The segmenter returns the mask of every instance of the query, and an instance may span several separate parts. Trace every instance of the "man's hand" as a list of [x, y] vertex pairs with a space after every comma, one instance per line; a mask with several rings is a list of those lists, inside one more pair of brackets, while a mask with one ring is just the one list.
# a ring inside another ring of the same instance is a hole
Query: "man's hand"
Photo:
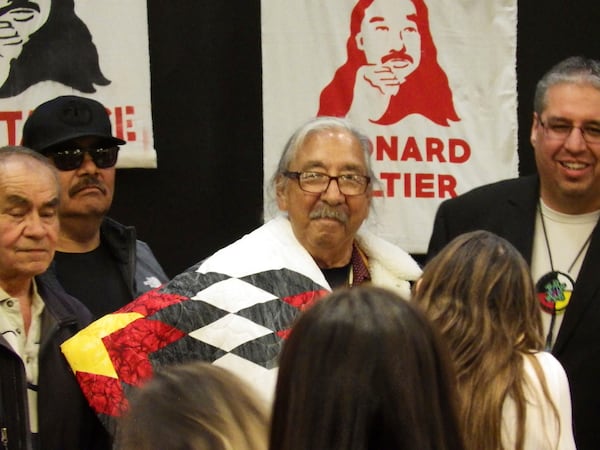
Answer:
[[399, 80], [394, 74], [390, 66], [386, 65], [364, 65], [358, 69], [356, 76], [353, 101], [348, 116], [353, 117], [367, 116], [369, 120], [374, 121], [378, 120], [387, 110], [391, 97], [398, 93], [400, 85], [404, 80]]

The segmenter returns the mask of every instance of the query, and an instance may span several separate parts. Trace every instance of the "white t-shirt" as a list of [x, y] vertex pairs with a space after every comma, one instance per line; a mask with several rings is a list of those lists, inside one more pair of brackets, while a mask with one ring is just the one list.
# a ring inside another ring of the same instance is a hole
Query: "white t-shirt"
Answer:
[[[539, 211], [536, 215], [535, 233], [533, 243], [531, 266], [532, 276], [535, 284], [545, 274], [554, 270], [567, 274], [576, 282], [587, 248], [588, 240], [600, 217], [600, 211], [585, 214], [575, 215], [564, 214], [553, 210], [540, 200], [541, 211], [544, 216], [544, 221], [547, 236], [544, 236], [544, 229]], [[554, 344], [564, 317], [564, 310], [555, 315], [555, 321], [552, 331], [552, 346]], [[542, 312], [542, 318], [545, 338], [548, 336], [552, 315], [546, 312]], [[569, 296], [572, 289], [567, 289]], [[582, 247], [584, 251], [579, 254]]]
[[[524, 369], [529, 382], [525, 389], [525, 393], [527, 401], [524, 450], [576, 450], [572, 429], [572, 416], [570, 392], [566, 374], [562, 366], [554, 356], [546, 352], [538, 352], [533, 355], [540, 364], [543, 373], [544, 373], [549, 394], [558, 412], [558, 420], [543, 393], [540, 381], [530, 360], [524, 357]], [[503, 406], [502, 443], [506, 450], [515, 449], [516, 429], [516, 410], [514, 401], [509, 397]]]

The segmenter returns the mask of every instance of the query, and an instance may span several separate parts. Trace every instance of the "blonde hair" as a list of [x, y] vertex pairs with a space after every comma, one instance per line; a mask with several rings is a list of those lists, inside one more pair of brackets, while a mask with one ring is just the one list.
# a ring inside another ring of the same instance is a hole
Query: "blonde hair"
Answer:
[[130, 396], [130, 408], [118, 425], [116, 448], [122, 450], [149, 450], [159, 448], [174, 450], [266, 450], [268, 445], [268, 418], [265, 406], [258, 400], [253, 391], [236, 376], [227, 370], [204, 362], [193, 362], [176, 366], [172, 366], [156, 372], [151, 380]]
[[533, 354], [542, 350], [543, 344], [541, 315], [528, 265], [518, 251], [507, 240], [486, 231], [476, 231], [458, 236], [425, 266], [422, 277], [414, 290], [412, 299], [438, 327], [450, 349], [451, 357], [454, 362], [460, 399], [459, 409], [468, 449], [491, 450], [502, 449], [502, 409], [506, 399], [511, 398], [515, 403], [517, 418], [515, 449], [523, 450], [527, 404], [525, 392], [529, 383], [524, 370], [524, 357], [530, 361], [539, 379], [545, 399], [550, 403], [558, 423], [558, 411], [551, 399], [541, 366]]

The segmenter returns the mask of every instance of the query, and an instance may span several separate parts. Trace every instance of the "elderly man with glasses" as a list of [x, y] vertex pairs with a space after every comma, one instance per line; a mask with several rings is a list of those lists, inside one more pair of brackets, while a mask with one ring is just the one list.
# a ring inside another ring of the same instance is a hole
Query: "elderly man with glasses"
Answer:
[[430, 258], [455, 236], [471, 230], [484, 229], [498, 234], [511, 242], [530, 264], [540, 304], [546, 348], [564, 365], [571, 387], [575, 438], [577, 449], [600, 449], [600, 384], [597, 379], [600, 374], [600, 219], [600, 61], [579, 57], [571, 57], [560, 62], [548, 71], [537, 84], [534, 99], [534, 110], [530, 136], [538, 173], [481, 187], [441, 204], [437, 213], [428, 251]]
[[[272, 181], [281, 214], [250, 233], [177, 276], [168, 284], [139, 298], [120, 312], [103, 318], [100, 323], [81, 332], [63, 346], [63, 351], [80, 380], [95, 380], [91, 383], [82, 382], [82, 387], [96, 410], [105, 419], [118, 416], [126, 404], [126, 394], [131, 387], [141, 383], [161, 366], [193, 359], [208, 361], [227, 368], [238, 374], [268, 399], [273, 396], [279, 351], [297, 315], [333, 289], [370, 283], [393, 290], [408, 299], [412, 283], [421, 275], [421, 268], [405, 251], [361, 228], [369, 213], [374, 179], [370, 167], [370, 141], [343, 119], [321, 117], [304, 124], [289, 140]], [[88, 364], [90, 360], [98, 361], [97, 365]]]
[[60, 202], [59, 215], [61, 228], [53, 267], [60, 282], [68, 293], [82, 301], [97, 318], [116, 310], [138, 296], [168, 280], [166, 275], [147, 244], [136, 239], [135, 227], [125, 226], [106, 216], [112, 203], [119, 146], [126, 144], [123, 140], [113, 136], [107, 109], [100, 103], [91, 99], [75, 96], [61, 96], [39, 105], [28, 118], [23, 127], [22, 144], [47, 156], [58, 170], [60, 183]]

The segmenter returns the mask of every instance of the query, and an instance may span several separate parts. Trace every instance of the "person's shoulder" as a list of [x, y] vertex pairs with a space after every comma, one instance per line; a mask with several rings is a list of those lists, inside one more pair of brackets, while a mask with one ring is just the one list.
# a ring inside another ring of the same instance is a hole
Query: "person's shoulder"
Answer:
[[540, 351], [535, 353], [534, 352], [534, 356], [539, 362], [543, 367], [554, 368], [558, 368], [559, 370], [563, 370], [562, 364], [558, 360], [553, 354], [547, 351]]
[[525, 190], [534, 190], [538, 183], [537, 175], [530, 175], [521, 177], [502, 180], [476, 187], [454, 198], [446, 200], [442, 204], [448, 207], [456, 205], [462, 206], [466, 204], [486, 204], [497, 199], [509, 198], [518, 195], [522, 195]]
[[[561, 385], [568, 384], [567, 376], [564, 368], [557, 358], [549, 352], [545, 351], [540, 351], [533, 354], [540, 366], [543, 372], [549, 387], [556, 387]], [[526, 369], [533, 377], [534, 370], [531, 364], [526, 364]]]
[[36, 285], [40, 296], [44, 302], [46, 309], [47, 307], [58, 320], [75, 320], [81, 328], [82, 327], [92, 322], [93, 316], [87, 307], [76, 298], [67, 293], [56, 277], [53, 271], [49, 270], [35, 277]]
[[123, 254], [124, 249], [130, 248], [131, 243], [135, 242], [137, 238], [135, 226], [125, 225], [107, 216], [105, 216], [100, 226], [100, 233], [102, 241], [112, 249], [114, 253]]
[[206, 259], [219, 259], [225, 256], [234, 255], [252, 250], [256, 251], [261, 255], [260, 249], [266, 252], [268, 247], [285, 248], [289, 242], [287, 241], [293, 236], [289, 220], [282, 216], [278, 216], [260, 225], [227, 245], [221, 248]]
[[366, 229], [360, 229], [355, 238], [359, 248], [362, 250], [370, 261], [374, 259], [386, 262], [401, 269], [401, 275], [411, 280], [417, 279], [421, 274], [421, 268], [414, 258], [406, 251], [396, 244]]
[[136, 240], [136, 255], [137, 259], [147, 259], [156, 260], [156, 258], [149, 244], [144, 241], [137, 239]]
[[105, 217], [101, 225], [101, 232], [105, 235], [112, 235], [116, 234], [120, 237], [126, 239], [135, 239], [136, 247], [136, 251], [145, 255], [151, 256], [154, 258], [151, 248], [144, 240], [137, 239], [135, 226], [129, 225], [125, 225], [110, 217]]
[[169, 281], [169, 278], [150, 247], [146, 242], [140, 240], [136, 240], [136, 251], [135, 255], [136, 261], [136, 279], [138, 278], [138, 274], [144, 278], [143, 284], [152, 288], [157, 287], [161, 284]]
[[100, 229], [102, 233], [118, 233], [122, 235], [130, 235], [133, 233], [134, 237], [136, 231], [134, 226], [130, 225], [125, 225], [110, 217], [106, 216], [102, 221]]
[[486, 197], [493, 195], [501, 196], [515, 192], [519, 192], [524, 186], [530, 184], [533, 180], [533, 176], [528, 176], [526, 177], [521, 177], [501, 180], [473, 188], [473, 189], [455, 198], [458, 199], [464, 199]]
[[218, 272], [237, 277], [283, 268], [298, 272], [310, 278], [318, 279], [321, 283], [322, 273], [308, 252], [297, 240], [292, 230], [289, 220], [284, 215], [272, 219], [230, 244], [218, 250], [195, 267], [199, 273]]
[[370, 273], [373, 284], [391, 289], [405, 299], [409, 299], [411, 294], [411, 282], [416, 281], [422, 275], [422, 271], [418, 263], [410, 254], [394, 243], [372, 233], [362, 228], [355, 238], [359, 248], [364, 254], [368, 260], [368, 269]]

